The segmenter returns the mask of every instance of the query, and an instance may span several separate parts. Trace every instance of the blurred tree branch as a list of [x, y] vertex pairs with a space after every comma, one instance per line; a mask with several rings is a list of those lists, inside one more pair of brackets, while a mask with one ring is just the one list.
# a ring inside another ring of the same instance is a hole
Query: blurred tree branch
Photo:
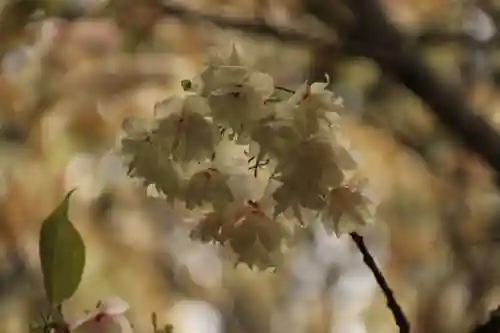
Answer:
[[[427, 67], [419, 56], [416, 44], [405, 39], [403, 35], [389, 22], [376, 0], [352, 0], [345, 2], [357, 19], [357, 23], [350, 28], [343, 38], [348, 41], [354, 40], [359, 42], [365, 46], [360, 48], [346, 43], [343, 47], [344, 51], [354, 55], [370, 58], [377, 63], [386, 75], [392, 76], [414, 93], [430, 106], [434, 114], [467, 148], [480, 155], [496, 172], [500, 172], [500, 136], [485, 120], [475, 114], [463, 97], [460, 88], [443, 82]], [[337, 24], [329, 16], [329, 2], [320, 0], [309, 0], [308, 3], [310, 12], [323, 22], [333, 27]], [[392, 55], [388, 56], [383, 52], [377, 52], [379, 48], [391, 50]]]
[[[317, 36], [290, 28], [278, 27], [266, 23], [261, 20], [246, 20], [196, 12], [169, 2], [161, 2], [162, 14], [176, 17], [188, 23], [208, 21], [222, 28], [238, 29], [250, 33], [273, 37], [281, 41], [301, 43], [311, 46], [331, 45], [332, 50], [340, 47], [343, 52], [373, 59], [385, 73], [394, 77], [426, 102], [444, 125], [470, 149], [484, 158], [496, 171], [500, 173], [500, 136], [480, 117], [475, 115], [472, 110], [463, 99], [459, 90], [439, 80], [417, 55], [416, 42], [406, 39], [388, 20], [376, 0], [356, 0], [339, 2], [349, 9], [355, 18], [354, 22], [350, 20], [337, 20], [339, 1], [306, 0], [308, 11], [335, 31], [342, 33], [340, 46], [333, 38], [329, 39], [322, 36]], [[71, 13], [71, 20], [79, 16], [73, 11], [66, 11]]]
[[[172, 3], [168, 1], [157, 1], [157, 6], [162, 15], [168, 17], [174, 17], [188, 24], [196, 24], [204, 22], [208, 22], [224, 29], [229, 29], [240, 30], [246, 33], [271, 37], [281, 41], [309, 45], [319, 45], [335, 43], [335, 39], [319, 35], [312, 32], [307, 32], [291, 27], [278, 26], [270, 24], [261, 18], [257, 19], [246, 19], [207, 13], [189, 9], [185, 6]], [[58, 12], [48, 13], [48, 16], [69, 20], [74, 20], [88, 16], [85, 12], [76, 8], [61, 8]], [[92, 12], [92, 17], [107, 17], [109, 9], [99, 13]]]

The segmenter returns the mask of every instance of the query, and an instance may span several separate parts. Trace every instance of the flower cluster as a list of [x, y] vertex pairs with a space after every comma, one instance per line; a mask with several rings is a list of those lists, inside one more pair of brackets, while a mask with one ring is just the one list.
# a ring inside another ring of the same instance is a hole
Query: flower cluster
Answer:
[[[302, 225], [307, 225], [310, 214], [321, 215], [327, 229], [338, 234], [352, 231], [373, 219], [373, 203], [364, 194], [365, 181], [357, 174], [357, 163], [346, 139], [342, 134], [342, 100], [327, 88], [329, 82], [304, 83], [286, 99], [280, 98], [284, 94], [276, 88], [270, 75], [251, 69], [245, 63], [235, 45], [228, 57], [218, 56], [213, 58], [199, 77], [181, 82], [185, 95], [172, 97], [157, 104], [153, 120], [128, 120], [125, 125], [126, 136], [122, 139], [122, 150], [130, 174], [143, 180], [146, 186], [152, 185], [171, 202], [182, 201], [189, 208], [209, 208], [209, 212], [192, 233], [193, 237], [230, 246], [237, 255], [239, 261], [264, 268], [277, 265], [287, 233], [279, 219], [292, 217]], [[241, 194], [240, 182], [233, 180], [243, 174], [251, 175], [258, 182], [274, 183], [258, 198], [255, 193]], [[244, 147], [246, 158], [244, 169], [237, 162], [232, 169], [227, 157], [232, 151], [232, 147]]]

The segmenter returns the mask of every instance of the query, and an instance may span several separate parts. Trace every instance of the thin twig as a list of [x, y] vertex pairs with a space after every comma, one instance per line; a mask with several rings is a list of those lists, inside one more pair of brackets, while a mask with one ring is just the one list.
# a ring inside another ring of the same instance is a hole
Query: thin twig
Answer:
[[399, 328], [399, 333], [410, 333], [410, 325], [408, 320], [401, 307], [394, 296], [393, 292], [380, 269], [378, 267], [373, 257], [370, 253], [365, 244], [363, 237], [355, 232], [350, 233], [350, 235], [363, 257], [363, 261], [373, 274], [376, 281], [383, 293], [386, 299], [388, 308], [391, 310], [396, 324]]
[[291, 89], [289, 89], [285, 87], [279, 86], [278, 86], [273, 87], [277, 90], [279, 90], [284, 91], [288, 93], [295, 94], [295, 91]]

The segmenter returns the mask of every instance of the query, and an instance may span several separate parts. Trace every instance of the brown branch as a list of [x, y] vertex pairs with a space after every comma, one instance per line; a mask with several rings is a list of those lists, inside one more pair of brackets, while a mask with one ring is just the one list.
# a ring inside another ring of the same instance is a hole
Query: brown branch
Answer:
[[410, 324], [401, 307], [394, 296], [393, 292], [380, 269], [378, 267], [373, 257], [370, 253], [365, 244], [362, 236], [355, 232], [351, 232], [350, 235], [363, 257], [363, 261], [373, 274], [376, 281], [383, 293], [386, 299], [388, 307], [392, 313], [396, 324], [399, 328], [399, 333], [410, 333]]

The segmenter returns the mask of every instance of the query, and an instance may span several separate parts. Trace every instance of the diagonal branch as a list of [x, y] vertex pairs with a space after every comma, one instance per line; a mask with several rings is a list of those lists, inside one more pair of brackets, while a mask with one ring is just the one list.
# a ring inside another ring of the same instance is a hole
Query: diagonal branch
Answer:
[[[496, 172], [500, 174], [500, 136], [484, 119], [476, 115], [463, 97], [459, 87], [455, 87], [439, 80], [418, 55], [418, 50], [415, 43], [408, 42], [404, 37], [388, 20], [376, 0], [350, 0], [345, 2], [357, 19], [357, 23], [342, 37], [348, 40], [354, 40], [365, 46], [361, 48], [353, 48], [348, 44], [344, 45], [344, 50], [352, 54], [369, 58], [376, 62], [386, 75], [392, 76], [418, 96], [429, 106], [434, 114], [447, 129], [470, 150], [481, 156]], [[330, 1], [324, 0], [307, 0], [310, 12], [322, 21], [331, 27], [335, 27], [336, 23], [329, 15]], [[392, 55], [390, 56], [383, 52], [373, 52], [381, 48], [391, 50]]]
[[350, 235], [363, 257], [363, 260], [366, 265], [372, 272], [376, 281], [383, 293], [386, 299], [388, 307], [392, 313], [395, 321], [400, 333], [410, 333], [410, 325], [408, 320], [401, 307], [394, 296], [393, 292], [386, 280], [383, 274], [378, 267], [373, 257], [370, 253], [365, 244], [362, 236], [355, 232], [350, 233]]

